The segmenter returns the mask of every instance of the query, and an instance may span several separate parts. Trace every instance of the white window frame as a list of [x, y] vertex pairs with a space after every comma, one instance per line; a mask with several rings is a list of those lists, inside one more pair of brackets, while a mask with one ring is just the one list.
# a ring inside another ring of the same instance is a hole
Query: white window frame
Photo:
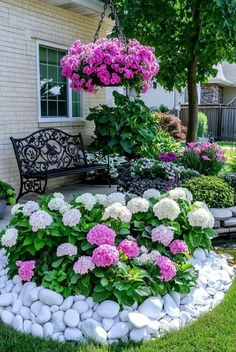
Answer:
[[70, 122], [83, 121], [85, 120], [84, 103], [84, 93], [80, 93], [80, 102], [81, 106], [80, 110], [81, 116], [75, 117], [72, 116], [72, 90], [69, 86], [69, 81], [67, 78], [67, 110], [68, 116], [66, 117], [60, 117], [56, 116], [44, 117], [41, 116], [41, 106], [40, 83], [40, 62], [39, 49], [40, 45], [50, 47], [48, 48], [63, 50], [68, 51], [69, 48], [63, 45], [57, 44], [50, 42], [40, 40], [36, 40], [36, 57], [37, 63], [36, 61], [37, 73], [37, 98], [38, 122], [50, 123], [55, 122]]

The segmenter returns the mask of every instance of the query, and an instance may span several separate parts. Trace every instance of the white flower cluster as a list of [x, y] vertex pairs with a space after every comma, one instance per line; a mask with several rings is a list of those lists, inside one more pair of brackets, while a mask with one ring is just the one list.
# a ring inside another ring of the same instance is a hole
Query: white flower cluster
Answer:
[[8, 228], [3, 235], [1, 239], [1, 242], [2, 246], [6, 247], [10, 247], [9, 248], [13, 246], [17, 243], [18, 233], [17, 229], [13, 228]]
[[180, 208], [177, 202], [172, 199], [168, 198], [163, 198], [165, 199], [162, 199], [157, 203], [153, 206], [153, 209], [154, 213], [159, 220], [166, 219], [172, 220], [172, 221], [176, 219], [180, 213]]
[[133, 214], [141, 212], [146, 213], [149, 209], [149, 207], [150, 205], [148, 200], [144, 198], [140, 197], [137, 197], [132, 199], [127, 203], [127, 207], [130, 211]]
[[28, 201], [23, 205], [23, 209], [22, 211], [25, 216], [29, 216], [35, 212], [35, 211], [39, 210], [39, 206], [37, 202], [33, 201]]
[[144, 263], [148, 261], [150, 261], [155, 262], [157, 258], [157, 257], [161, 255], [159, 251], [155, 250], [152, 250], [150, 253], [146, 252], [142, 253], [137, 259], [140, 263]]
[[64, 202], [64, 205], [61, 206], [59, 210], [59, 213], [62, 215], [66, 212], [70, 210], [72, 207], [72, 205], [68, 204], [70, 203]]
[[62, 220], [64, 225], [71, 227], [73, 227], [79, 224], [81, 217], [81, 212], [77, 209], [72, 209], [67, 211], [63, 214], [63, 218]]
[[120, 192], [116, 192], [109, 194], [107, 197], [107, 204], [110, 205], [114, 204], [115, 203], [119, 203], [123, 205], [126, 205], [126, 201], [125, 194], [124, 194]]
[[60, 211], [62, 207], [64, 207], [66, 203], [61, 197], [54, 197], [56, 198], [52, 198], [48, 203], [48, 208], [52, 211]]
[[132, 215], [129, 209], [125, 206], [120, 203], [114, 203], [106, 208], [104, 213], [103, 216], [103, 220], [109, 219], [110, 218], [114, 219], [118, 219], [122, 221], [123, 222], [130, 222], [131, 220]]
[[182, 187], [178, 187], [174, 189], [169, 191], [169, 197], [173, 199], [173, 200], [177, 200], [179, 199], [189, 201], [187, 202], [191, 203], [193, 199], [192, 193], [187, 189]]
[[84, 205], [85, 209], [90, 211], [94, 206], [97, 202], [96, 198], [90, 193], [85, 193], [81, 195], [76, 198], [76, 203], [80, 203]]
[[209, 209], [206, 203], [205, 203], [201, 201], [197, 201], [192, 204], [200, 208], [203, 208], [209, 211]]
[[32, 231], [35, 232], [36, 232], [40, 229], [44, 229], [48, 226], [53, 222], [53, 219], [50, 214], [43, 210], [39, 210], [35, 212], [30, 216], [29, 223], [32, 227]]
[[54, 194], [53, 192], [53, 196], [56, 198], [61, 198], [63, 201], [64, 199], [65, 198], [63, 194], [59, 192], [55, 192]]
[[143, 197], [147, 199], [153, 198], [155, 199], [159, 199], [161, 196], [160, 192], [158, 190], [154, 189], [150, 189], [146, 190], [143, 194]]
[[23, 205], [21, 204], [15, 204], [11, 209], [11, 214], [14, 216], [19, 213], [23, 211]]
[[104, 206], [108, 205], [107, 200], [107, 195], [105, 194], [97, 194], [94, 196], [98, 204], [104, 205]]
[[188, 213], [188, 220], [190, 225], [194, 227], [199, 227], [203, 229], [208, 228], [213, 228], [214, 224], [214, 218], [210, 211], [204, 208], [197, 208], [199, 209], [194, 209]]

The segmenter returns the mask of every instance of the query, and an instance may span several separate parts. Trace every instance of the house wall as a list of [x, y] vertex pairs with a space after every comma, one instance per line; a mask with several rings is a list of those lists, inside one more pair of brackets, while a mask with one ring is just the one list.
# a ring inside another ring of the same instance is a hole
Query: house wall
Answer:
[[204, 105], [213, 104], [222, 104], [223, 102], [223, 88], [219, 86], [216, 84], [206, 84], [201, 86], [201, 98], [200, 103]]
[[226, 104], [230, 103], [236, 96], [236, 87], [224, 87], [223, 92], [223, 103]]
[[[17, 188], [19, 187], [19, 175], [12, 146], [9, 139], [10, 136], [21, 138], [43, 127], [56, 127], [73, 134], [82, 133], [86, 144], [89, 143], [90, 138], [93, 131], [93, 124], [89, 122], [75, 122], [38, 123], [37, 106], [38, 106], [37, 95], [37, 71], [36, 48], [36, 41], [41, 40], [69, 47], [74, 40], [79, 38], [83, 41], [87, 42], [91, 41], [98, 24], [98, 19], [93, 17], [88, 17], [44, 3], [39, 0], [0, 0], [0, 50], [1, 54], [0, 67], [0, 179], [10, 182]], [[94, 96], [88, 94], [85, 98], [85, 113], [87, 113], [90, 106], [97, 105], [105, 100], [104, 90]], [[68, 180], [64, 178], [59, 178], [49, 182], [49, 187], [65, 183]]]

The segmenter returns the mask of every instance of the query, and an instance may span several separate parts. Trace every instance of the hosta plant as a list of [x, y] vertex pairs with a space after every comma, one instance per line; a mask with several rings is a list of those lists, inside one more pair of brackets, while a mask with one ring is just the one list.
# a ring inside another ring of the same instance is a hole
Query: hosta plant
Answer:
[[6, 249], [8, 256], [9, 275], [13, 276], [18, 273], [23, 281], [34, 281], [39, 285], [52, 289], [66, 296], [74, 294], [80, 294], [92, 296], [97, 303], [109, 298], [117, 301], [123, 305], [131, 305], [135, 302], [141, 302], [150, 295], [165, 294], [173, 290], [184, 293], [188, 292], [195, 282], [196, 274], [188, 260], [196, 247], [211, 248], [211, 238], [216, 235], [212, 228], [214, 220], [210, 212], [204, 204], [192, 203], [192, 194], [187, 190], [180, 187], [161, 196], [157, 190], [148, 190], [143, 197], [129, 198], [121, 193], [113, 193], [108, 196], [101, 194], [93, 195], [89, 193], [74, 196], [70, 202], [66, 202], [62, 194], [58, 193], [40, 198], [39, 202], [28, 201], [25, 205], [15, 205], [12, 210], [12, 218], [7, 230], [1, 231], [1, 244]]

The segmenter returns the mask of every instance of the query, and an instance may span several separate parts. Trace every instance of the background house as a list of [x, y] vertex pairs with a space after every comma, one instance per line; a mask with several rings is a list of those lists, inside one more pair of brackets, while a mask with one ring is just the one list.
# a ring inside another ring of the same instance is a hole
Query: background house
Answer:
[[[87, 42], [92, 41], [98, 24], [98, 19], [103, 9], [103, 3], [96, 0], [2, 0], [0, 4], [0, 49], [1, 53], [0, 68], [0, 179], [10, 182], [17, 188], [19, 181], [19, 175], [12, 146], [9, 139], [10, 135], [16, 138], [23, 137], [41, 128], [48, 127], [56, 127], [73, 134], [82, 133], [87, 143], [93, 131], [93, 125], [84, 119], [90, 107], [105, 101], [105, 94], [102, 90], [95, 96], [89, 95], [85, 96], [73, 93], [69, 87], [68, 83], [60, 74], [60, 59], [67, 51], [73, 41], [77, 39]], [[61, 177], [52, 181], [53, 185], [67, 182]], [[101, 35], [105, 35], [106, 30], [106, 23], [102, 29]]]

